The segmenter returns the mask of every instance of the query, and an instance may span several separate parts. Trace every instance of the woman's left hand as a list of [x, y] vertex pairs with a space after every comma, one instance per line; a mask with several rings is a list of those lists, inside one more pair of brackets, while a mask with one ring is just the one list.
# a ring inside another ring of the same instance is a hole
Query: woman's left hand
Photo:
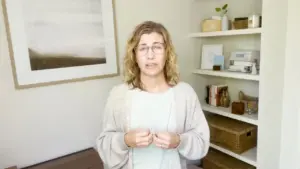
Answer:
[[153, 141], [156, 146], [161, 148], [168, 149], [172, 149], [177, 147], [180, 143], [180, 137], [179, 135], [175, 133], [165, 132], [158, 132], [153, 135]]

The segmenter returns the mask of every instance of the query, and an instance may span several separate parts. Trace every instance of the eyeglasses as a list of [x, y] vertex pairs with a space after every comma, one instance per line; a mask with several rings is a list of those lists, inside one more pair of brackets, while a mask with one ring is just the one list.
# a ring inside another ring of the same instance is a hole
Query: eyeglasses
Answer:
[[151, 48], [152, 52], [155, 54], [162, 54], [164, 52], [165, 48], [165, 47], [163, 43], [158, 43], [156, 44], [155, 44], [152, 46], [141, 45], [136, 48], [138, 53], [141, 55], [143, 55], [143, 56], [148, 54], [150, 48]]

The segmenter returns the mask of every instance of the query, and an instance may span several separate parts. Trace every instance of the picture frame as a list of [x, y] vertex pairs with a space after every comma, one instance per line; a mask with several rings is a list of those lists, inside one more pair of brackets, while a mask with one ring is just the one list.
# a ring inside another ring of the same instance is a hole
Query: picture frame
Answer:
[[[14, 80], [15, 88], [20, 89], [60, 84], [74, 82], [112, 77], [120, 75], [119, 61], [117, 41], [114, 5], [114, 0], [110, 1], [106, 0], [76, 0], [76, 5], [74, 0], [3, 0], [2, 5], [6, 29], [9, 50]], [[66, 13], [66, 9], [71, 11]]]
[[206, 70], [212, 70], [214, 65], [216, 55], [217, 56], [223, 56], [223, 44], [204, 44], [203, 46], [202, 44], [201, 61], [201, 69]]

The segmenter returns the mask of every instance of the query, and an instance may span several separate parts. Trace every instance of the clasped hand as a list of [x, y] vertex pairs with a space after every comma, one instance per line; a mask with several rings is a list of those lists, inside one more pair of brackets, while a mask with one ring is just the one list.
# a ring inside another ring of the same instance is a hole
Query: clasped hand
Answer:
[[174, 133], [168, 132], [163, 132], [151, 133], [150, 130], [146, 129], [138, 129], [130, 131], [129, 132], [125, 134], [125, 142], [127, 145], [128, 146], [134, 148], [139, 148], [146, 147], [153, 143], [154, 144], [158, 147], [166, 149], [171, 149], [175, 148], [179, 145], [180, 141], [180, 139], [179, 135]]

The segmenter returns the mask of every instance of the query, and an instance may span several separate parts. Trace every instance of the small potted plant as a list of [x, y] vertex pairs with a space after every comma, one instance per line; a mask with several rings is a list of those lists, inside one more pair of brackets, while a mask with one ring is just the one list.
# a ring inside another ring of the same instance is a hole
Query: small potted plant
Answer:
[[219, 7], [215, 8], [215, 11], [219, 13], [220, 13], [222, 25], [221, 23], [222, 26], [222, 29], [223, 31], [228, 30], [229, 23], [227, 15], [226, 15], [228, 11], [228, 4], [225, 4], [221, 7]]

